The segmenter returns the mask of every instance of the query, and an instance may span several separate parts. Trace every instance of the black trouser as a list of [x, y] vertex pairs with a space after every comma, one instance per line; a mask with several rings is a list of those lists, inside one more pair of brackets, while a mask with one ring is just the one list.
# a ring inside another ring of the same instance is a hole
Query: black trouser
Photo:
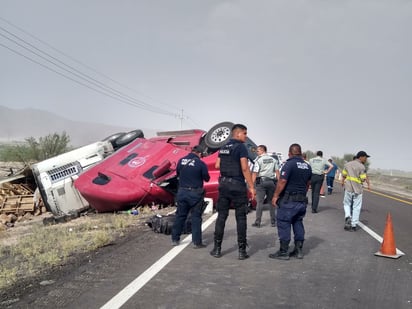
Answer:
[[235, 210], [235, 214], [237, 226], [237, 231], [238, 243], [246, 243], [247, 216], [247, 188], [244, 182], [229, 180], [230, 181], [221, 180], [219, 186], [219, 195], [216, 208], [218, 213], [218, 216], [215, 225], [215, 230], [214, 237], [218, 242], [223, 240], [225, 225], [231, 204], [232, 204]]
[[172, 230], [172, 241], [179, 241], [187, 218], [190, 211], [192, 211], [191, 215], [192, 231], [192, 240], [195, 245], [199, 245], [202, 244], [202, 234], [201, 230], [202, 218], [202, 214], [201, 210], [204, 196], [204, 192], [203, 188], [196, 189], [192, 190], [187, 190], [183, 188], [179, 188], [176, 198], [177, 204], [176, 218]]
[[312, 210], [318, 211], [317, 210], [319, 202], [321, 186], [322, 186], [324, 179], [324, 175], [322, 175], [312, 174], [311, 180], [312, 200]]

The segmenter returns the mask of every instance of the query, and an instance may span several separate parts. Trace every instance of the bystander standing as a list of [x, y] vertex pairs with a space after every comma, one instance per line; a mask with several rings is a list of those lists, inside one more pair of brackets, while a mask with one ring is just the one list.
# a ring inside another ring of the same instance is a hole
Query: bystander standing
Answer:
[[[333, 166], [333, 165], [328, 162], [323, 156], [323, 151], [317, 151], [317, 156], [309, 160], [309, 164], [311, 165], [312, 171], [311, 184], [312, 196], [312, 213], [318, 213], [318, 207], [321, 187], [324, 181], [325, 174], [329, 173]], [[327, 165], [329, 169], [325, 170], [325, 165]]]
[[331, 195], [333, 191], [334, 183], [335, 176], [338, 169], [338, 167], [336, 163], [331, 159], [327, 160], [333, 165], [333, 167], [326, 175], [326, 180], [328, 191], [328, 195]]
[[[256, 187], [256, 217], [255, 221], [252, 226], [260, 228], [261, 224], [262, 214], [264, 206], [264, 201], [267, 200], [269, 205], [271, 203], [276, 186], [276, 182], [279, 177], [279, 165], [277, 160], [273, 157], [267, 154], [267, 147], [264, 145], [259, 145], [257, 148], [257, 152], [258, 156], [255, 160], [252, 176], [253, 181]], [[270, 205], [270, 210], [271, 226], [274, 227], [276, 226], [276, 209]]]
[[363, 188], [363, 182], [367, 181], [368, 190], [370, 190], [370, 184], [366, 172], [365, 164], [369, 155], [364, 151], [359, 151], [356, 156], [355, 160], [346, 163], [342, 172], [343, 180], [342, 184], [345, 188], [343, 204], [344, 207], [345, 221], [344, 229], [348, 231], [356, 231], [358, 227], [359, 219], [362, 206]]

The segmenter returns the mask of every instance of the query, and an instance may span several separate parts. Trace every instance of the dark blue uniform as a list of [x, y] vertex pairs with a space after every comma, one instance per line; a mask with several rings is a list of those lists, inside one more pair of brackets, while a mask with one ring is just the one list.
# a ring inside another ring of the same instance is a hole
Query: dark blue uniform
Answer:
[[176, 220], [175, 220], [172, 231], [172, 242], [179, 242], [184, 224], [187, 218], [189, 211], [192, 210], [191, 219], [192, 217], [192, 240], [195, 245], [201, 245], [202, 243], [201, 227], [202, 219], [201, 207], [203, 202], [204, 196], [203, 181], [209, 181], [210, 178], [206, 164], [194, 153], [190, 153], [179, 160], [177, 166], [177, 174], [179, 178], [179, 186], [176, 198], [177, 204]]
[[310, 165], [303, 160], [300, 156], [294, 156], [287, 160], [282, 169], [280, 179], [284, 179], [287, 180], [286, 186], [282, 192], [278, 203], [279, 207], [277, 213], [278, 225], [277, 223], [279, 239], [282, 242], [288, 243], [291, 239], [291, 227], [293, 228], [295, 241], [303, 241], [305, 232], [303, 224], [303, 219], [306, 213], [307, 201], [306, 195], [307, 193], [307, 184], [311, 177], [312, 171]]
[[240, 158], [248, 158], [248, 152], [246, 147], [242, 142], [235, 139], [230, 139], [228, 143], [219, 150], [220, 166], [220, 172], [221, 176], [219, 180], [219, 195], [216, 208], [218, 212], [218, 215], [215, 226], [215, 241], [221, 243], [223, 238], [225, 225], [229, 212], [230, 205], [233, 203], [237, 225], [237, 233], [239, 245], [246, 245], [247, 211], [247, 203], [248, 203], [246, 182], [241, 169]]

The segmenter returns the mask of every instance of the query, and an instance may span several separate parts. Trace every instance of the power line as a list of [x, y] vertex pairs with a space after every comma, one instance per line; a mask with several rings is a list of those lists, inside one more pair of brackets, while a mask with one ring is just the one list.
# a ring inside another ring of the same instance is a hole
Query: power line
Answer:
[[149, 96], [113, 79], [107, 75], [98, 71], [92, 67], [60, 50], [49, 44], [43, 40], [32, 34], [20, 27], [14, 24], [0, 16], [0, 20], [2, 20], [6, 23], [24, 33], [29, 36], [58, 53], [84, 67], [97, 74], [118, 85], [132, 91], [136, 93], [159, 103], [163, 105], [171, 107], [175, 109], [179, 109], [179, 107], [159, 101]]
[[194, 119], [188, 116], [184, 117], [188, 120], [189, 120], [189, 121], [192, 125], [192, 126], [196, 128], [197, 126], [197, 128], [201, 127], [193, 120]]
[[[147, 103], [141, 100], [136, 99], [121, 92], [85, 74], [71, 66], [45, 52], [21, 38], [4, 28], [0, 26], [0, 29], [4, 32], [29, 46], [27, 47], [13, 39], [5, 35], [0, 33], [0, 35], [10, 41], [40, 58], [50, 63], [61, 70], [65, 71], [72, 75], [93, 85], [94, 87], [90, 86], [54, 69], [47, 65], [41, 63], [28, 56], [27, 56], [8, 46], [0, 44], [5, 48], [55, 73], [90, 89], [119, 101], [126, 103], [132, 106], [141, 108], [152, 112], [172, 116], [176, 116], [176, 114], [165, 110]], [[47, 56], [45, 57], [31, 49], [36, 50]], [[47, 57], [51, 58], [52, 60], [48, 59]]]
[[[29, 48], [10, 38], [0, 33], [0, 35], [24, 49], [32, 53], [42, 59], [48, 62], [62, 70], [67, 72], [101, 89], [100, 93], [107, 95], [106, 91], [107, 92], [113, 94], [108, 96], [116, 99], [116, 95], [120, 97], [122, 102], [128, 101], [132, 106], [137, 106], [150, 111], [174, 116], [175, 114], [163, 111], [159, 109], [155, 110], [149, 105], [145, 103], [142, 104], [132, 98], [131, 100], [128, 96], [122, 94], [117, 91], [113, 91], [112, 88], [105, 85], [99, 82], [95, 82], [92, 78], [86, 76], [87, 78], [84, 77], [80, 74], [71, 71], [51, 60], [34, 51]], [[23, 41], [26, 45], [32, 46], [31, 44], [17, 37], [19, 40]], [[42, 51], [40, 51], [53, 59], [55, 58]], [[96, 90], [96, 88], [88, 86], [87, 88]], [[39, 64], [38, 60], [33, 62]], [[4, 31], [4, 28], [0, 27], [0, 29]], [[71, 66], [66, 65], [63, 63], [65, 66], [69, 67]], [[22, 55], [20, 52], [16, 54]], [[68, 77], [64, 73], [63, 76]], [[69, 79], [73, 81], [73, 77]], [[56, 69], [51, 71], [56, 72]], [[84, 85], [84, 82], [79, 84]], [[31, 57], [25, 57], [26, 59]], [[49, 68], [51, 67], [45, 66]], [[16, 37], [15, 35], [12, 36]]]
[[[117, 97], [115, 97], [102, 91], [101, 91], [81, 82], [70, 77], [48, 66], [33, 59], [1, 43], [0, 42], [0, 46], [1, 46], [17, 54], [18, 55], [23, 57], [30, 61], [31, 61], [55, 73], [63, 77], [88, 88], [99, 93], [117, 100], [130, 105], [136, 107], [136, 105]], [[169, 115], [176, 116], [173, 114], [167, 114]]]
[[[39, 49], [35, 46], [24, 40], [0, 26], [0, 29], [24, 43], [54, 60], [63, 65], [63, 66], [57, 64], [53, 61], [48, 59], [33, 51], [12, 39], [0, 33], [0, 37], [1, 35], [10, 41], [32, 53], [46, 61], [67, 72], [96, 86], [104, 91], [108, 91], [109, 92], [133, 103], [137, 101], [136, 103], [143, 108], [156, 112], [155, 110], [150, 109], [151, 107], [143, 101], [137, 100], [133, 98], [123, 94], [115, 89], [106, 85], [95, 79], [81, 72], [75, 68], [63, 62], [49, 54]], [[158, 108], [157, 112], [165, 114], [170, 114]], [[72, 69], [76, 73], [71, 72]], [[69, 69], [64, 68], [68, 67]]]

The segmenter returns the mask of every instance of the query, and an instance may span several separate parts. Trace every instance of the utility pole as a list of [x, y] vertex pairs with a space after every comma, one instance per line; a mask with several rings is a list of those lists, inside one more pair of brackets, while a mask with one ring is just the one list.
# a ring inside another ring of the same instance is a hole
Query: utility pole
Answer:
[[181, 109], [181, 113], [182, 114], [178, 115], [178, 117], [180, 121], [180, 129], [182, 129], [182, 123], [184, 118], [183, 111], [184, 113], [183, 109]]

